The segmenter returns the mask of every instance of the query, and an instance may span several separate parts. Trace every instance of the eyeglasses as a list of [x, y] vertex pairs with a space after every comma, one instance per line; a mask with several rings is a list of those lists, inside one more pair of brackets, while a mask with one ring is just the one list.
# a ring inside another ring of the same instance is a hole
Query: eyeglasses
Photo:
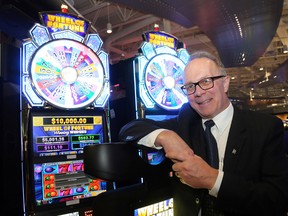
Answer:
[[226, 76], [224, 75], [219, 75], [221, 76], [207, 77], [202, 79], [196, 83], [192, 83], [188, 84], [182, 86], [181, 89], [185, 95], [189, 95], [193, 94], [196, 90], [196, 86], [198, 85], [202, 90], [206, 90], [210, 89], [214, 87], [214, 80], [224, 77]]

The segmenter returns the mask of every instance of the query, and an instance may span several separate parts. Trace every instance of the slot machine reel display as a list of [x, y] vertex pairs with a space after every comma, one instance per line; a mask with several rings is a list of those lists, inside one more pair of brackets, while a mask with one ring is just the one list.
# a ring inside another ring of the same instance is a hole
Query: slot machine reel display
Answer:
[[109, 141], [107, 116], [104, 109], [107, 103], [110, 94], [108, 54], [102, 50], [103, 43], [98, 34], [86, 34], [90, 25], [88, 21], [73, 15], [55, 12], [40, 13], [43, 25], [35, 24], [29, 31], [31, 38], [23, 44], [22, 53], [22, 91], [30, 106], [27, 112], [27, 151], [24, 155], [26, 167], [24, 172], [26, 185], [25, 196], [26, 213], [36, 215], [57, 215], [67, 213], [66, 206], [70, 206], [81, 216], [84, 212], [76, 209], [91, 206], [91, 198], [107, 190], [107, 182], [100, 179], [92, 179], [87, 177], [84, 172], [83, 148], [88, 145], [96, 145]]

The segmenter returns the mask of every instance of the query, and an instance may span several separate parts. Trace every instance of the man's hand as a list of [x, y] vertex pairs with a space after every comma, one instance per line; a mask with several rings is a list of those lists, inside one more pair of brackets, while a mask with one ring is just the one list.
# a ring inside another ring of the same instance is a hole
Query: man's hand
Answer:
[[173, 131], [165, 130], [160, 133], [157, 137], [155, 141], [155, 146], [162, 146], [165, 152], [165, 156], [173, 161], [175, 163], [172, 167], [173, 171], [175, 171], [175, 175], [179, 178], [181, 182], [190, 186], [194, 188], [201, 188], [212, 189], [215, 183], [216, 179], [218, 175], [218, 170], [213, 168], [209, 165], [200, 157], [194, 154], [193, 150], [189, 147], [179, 135]]
[[175, 162], [183, 161], [194, 154], [193, 150], [189, 147], [179, 135], [173, 131], [169, 130], [165, 130], [160, 133], [157, 137], [155, 141], [155, 146], [162, 146], [166, 154], [165, 156]]
[[180, 162], [176, 162], [172, 167], [173, 171], [175, 171], [175, 175], [179, 178], [180, 178], [181, 182], [190, 186], [194, 188], [201, 188], [212, 189], [216, 181], [218, 174], [218, 170], [213, 168], [208, 164], [200, 157], [194, 154], [193, 156], [188, 158], [184, 161]]

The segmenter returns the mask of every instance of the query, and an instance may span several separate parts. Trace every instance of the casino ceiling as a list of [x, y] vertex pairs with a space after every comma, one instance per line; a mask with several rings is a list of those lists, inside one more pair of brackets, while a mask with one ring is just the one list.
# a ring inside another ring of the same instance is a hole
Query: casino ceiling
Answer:
[[[180, 41], [185, 43], [188, 53], [200, 49], [212, 52], [220, 57], [232, 79], [229, 92], [230, 99], [240, 106], [265, 112], [279, 113], [288, 112], [288, 53], [285, 53], [288, 45], [288, 0], [172, 0], [116, 0], [110, 1], [84, 0], [2, 0], [0, 12], [0, 31], [5, 32], [21, 41], [28, 37], [28, 30], [40, 19], [37, 12], [59, 10], [62, 3], [67, 4], [69, 8], [68, 12], [83, 17], [91, 22], [91, 32], [97, 32], [103, 41], [105, 50], [109, 53], [110, 63], [115, 64], [122, 60], [135, 57], [142, 40], [142, 33], [149, 30], [153, 30], [154, 24], [158, 24], [161, 31], [170, 33], [177, 37]], [[107, 23], [111, 23], [113, 32], [109, 35], [106, 31]]]

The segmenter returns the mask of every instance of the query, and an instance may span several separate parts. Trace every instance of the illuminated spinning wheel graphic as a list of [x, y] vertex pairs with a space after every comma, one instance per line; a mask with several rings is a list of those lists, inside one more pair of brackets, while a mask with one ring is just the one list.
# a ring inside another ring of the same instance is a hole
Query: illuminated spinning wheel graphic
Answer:
[[109, 72], [109, 63], [108, 54], [102, 50], [103, 42], [98, 34], [88, 34], [84, 37], [72, 31], [68, 30], [57, 31], [51, 33], [48, 28], [39, 24], [35, 24], [30, 31], [31, 39], [23, 44], [22, 55], [22, 90], [28, 101], [32, 107], [41, 107], [46, 106], [46, 103], [61, 109], [78, 109], [89, 106], [98, 107], [104, 107], [108, 100], [110, 95]]
[[172, 55], [166, 54], [162, 54], [154, 57], [148, 64], [146, 68], [145, 79], [145, 84], [149, 94], [156, 103], [161, 107], [165, 109], [179, 109], [182, 105], [186, 98], [183, 94], [180, 87], [184, 84], [183, 77], [183, 71], [185, 66], [183, 62], [178, 58]]
[[70, 109], [73, 108], [78, 108], [86, 106], [92, 103], [102, 91], [104, 83], [104, 69], [100, 59], [98, 57], [93, 51], [93, 50], [84, 44], [74, 40], [64, 39], [59, 39], [57, 40], [53, 40], [47, 43], [36, 50], [30, 64], [30, 75], [33, 85], [41, 96], [50, 103], [57, 107]]
[[187, 97], [182, 93], [181, 86], [184, 84], [183, 73], [185, 66], [189, 59], [189, 53], [184, 49], [180, 49], [178, 52], [171, 48], [167, 47], [159, 47], [155, 48], [150, 43], [146, 42], [141, 48], [144, 55], [140, 56], [138, 59], [139, 85], [139, 91], [140, 97], [147, 108], [155, 108], [155, 104], [162, 109], [169, 110], [176, 110], [180, 109], [183, 104], [187, 102]]

